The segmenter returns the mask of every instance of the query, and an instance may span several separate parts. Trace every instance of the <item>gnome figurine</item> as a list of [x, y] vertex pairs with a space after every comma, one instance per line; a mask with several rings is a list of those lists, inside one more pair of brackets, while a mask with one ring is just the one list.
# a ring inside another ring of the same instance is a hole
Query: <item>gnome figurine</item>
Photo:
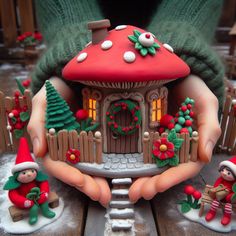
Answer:
[[14, 205], [19, 208], [24, 209], [29, 209], [29, 223], [32, 225], [36, 223], [38, 219], [38, 212], [40, 207], [43, 216], [49, 218], [53, 218], [56, 214], [49, 209], [48, 203], [49, 185], [47, 180], [48, 176], [41, 172], [38, 165], [31, 156], [27, 141], [23, 136], [20, 140], [19, 147], [15, 163], [11, 171], [12, 173], [4, 187], [4, 190], [9, 190], [9, 198]]
[[205, 218], [208, 222], [214, 219], [216, 215], [216, 209], [220, 206], [220, 202], [224, 204], [224, 211], [223, 216], [221, 220], [221, 224], [223, 225], [227, 225], [231, 222], [232, 208], [233, 198], [234, 192], [232, 189], [233, 186], [236, 181], [236, 156], [228, 160], [223, 161], [219, 164], [219, 168], [220, 176], [216, 181], [214, 185], [214, 188], [210, 189], [209, 194], [213, 199], [210, 210], [207, 213]]

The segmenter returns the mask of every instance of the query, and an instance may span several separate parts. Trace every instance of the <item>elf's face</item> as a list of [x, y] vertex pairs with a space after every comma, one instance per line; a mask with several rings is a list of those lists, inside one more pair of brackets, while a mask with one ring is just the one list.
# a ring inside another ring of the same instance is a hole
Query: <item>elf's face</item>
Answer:
[[219, 172], [221, 173], [221, 177], [226, 180], [229, 181], [234, 181], [235, 180], [234, 176], [233, 176], [231, 171], [229, 170], [226, 169], [228, 168], [224, 168]]
[[35, 179], [37, 175], [37, 171], [34, 169], [28, 169], [20, 172], [18, 177], [17, 180], [22, 183], [29, 183], [33, 181]]

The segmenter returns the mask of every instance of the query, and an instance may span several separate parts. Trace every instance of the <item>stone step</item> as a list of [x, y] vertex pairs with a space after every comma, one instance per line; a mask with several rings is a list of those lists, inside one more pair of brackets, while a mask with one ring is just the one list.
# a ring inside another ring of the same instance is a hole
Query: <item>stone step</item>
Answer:
[[110, 203], [110, 207], [113, 208], [120, 208], [118, 209], [123, 208], [128, 208], [133, 206], [134, 204], [128, 200], [122, 200], [124, 201], [120, 200], [112, 200]]
[[130, 189], [114, 189], [111, 191], [113, 196], [128, 196], [129, 190]]
[[115, 179], [112, 179], [112, 184], [115, 185], [128, 185], [132, 184], [132, 179], [130, 178], [119, 178]]
[[122, 231], [120, 230], [128, 231], [132, 229], [132, 225], [131, 223], [126, 221], [127, 220], [113, 220], [112, 225], [112, 231]]
[[114, 208], [113, 210], [112, 208], [109, 214], [110, 218], [113, 219], [133, 219], [134, 217], [134, 210], [130, 208], [120, 209]]

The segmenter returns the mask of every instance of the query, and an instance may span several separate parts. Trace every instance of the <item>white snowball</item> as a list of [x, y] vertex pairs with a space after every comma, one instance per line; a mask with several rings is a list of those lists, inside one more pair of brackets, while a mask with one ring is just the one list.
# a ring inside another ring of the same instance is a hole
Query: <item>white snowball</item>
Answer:
[[145, 47], [149, 47], [153, 45], [154, 43], [154, 38], [152, 33], [146, 32], [148, 33], [143, 33], [139, 36], [138, 41]]
[[120, 25], [116, 27], [115, 30], [122, 30], [128, 27], [126, 26], [128, 25]]
[[136, 58], [135, 54], [131, 51], [128, 51], [124, 53], [123, 58], [125, 61], [125, 62], [130, 63], [134, 62]]
[[56, 132], [54, 128], [50, 128], [49, 130], [49, 134], [53, 135], [53, 134], [57, 133]]
[[101, 45], [101, 47], [103, 50], [107, 50], [111, 48], [113, 44], [112, 41], [108, 40], [104, 41]]
[[13, 113], [9, 113], [9, 116], [8, 114], [9, 118], [13, 118], [14, 116], [14, 114]]
[[85, 60], [87, 58], [88, 54], [85, 52], [83, 53], [81, 53], [77, 58], [77, 62], [81, 62]]
[[163, 44], [164, 49], [165, 48], [172, 53], [174, 52], [174, 50], [170, 45], [165, 43], [166, 44]]

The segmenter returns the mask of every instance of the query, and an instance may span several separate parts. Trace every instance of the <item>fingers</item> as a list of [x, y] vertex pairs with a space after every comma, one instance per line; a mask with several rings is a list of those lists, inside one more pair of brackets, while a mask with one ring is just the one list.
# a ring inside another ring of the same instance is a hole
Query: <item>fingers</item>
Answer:
[[108, 184], [106, 179], [105, 178], [97, 177], [93, 177], [94, 180], [98, 185], [100, 189], [100, 195], [99, 200], [100, 204], [104, 206], [105, 207], [107, 207], [111, 199], [111, 193], [110, 188]]
[[130, 201], [135, 203], [139, 199], [142, 197], [141, 191], [144, 184], [144, 183], [148, 182], [148, 180], [152, 177], [141, 177], [134, 181], [129, 190], [129, 197]]

